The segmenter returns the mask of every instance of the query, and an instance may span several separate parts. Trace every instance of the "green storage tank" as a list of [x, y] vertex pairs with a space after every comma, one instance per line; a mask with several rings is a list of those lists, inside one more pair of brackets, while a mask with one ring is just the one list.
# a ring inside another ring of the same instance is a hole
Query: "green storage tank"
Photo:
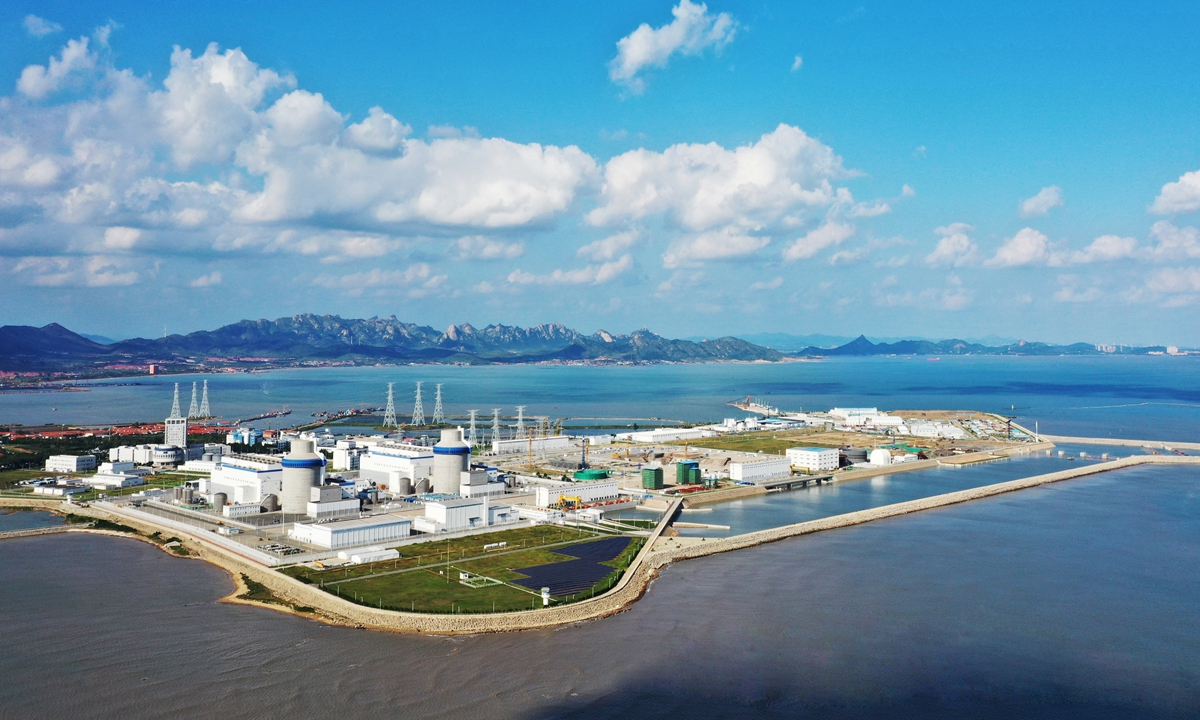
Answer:
[[605, 479], [609, 477], [609, 471], [604, 469], [585, 469], [583, 470], [575, 471], [573, 475], [574, 479], [579, 480], [584, 480], [588, 481], [601, 480]]
[[660, 467], [646, 467], [641, 470], [643, 489], [659, 490], [664, 488], [663, 469]]
[[676, 465], [676, 484], [692, 484], [692, 470], [699, 471], [699, 461], [684, 460], [686, 461], [679, 461]]
[[689, 484], [702, 484], [703, 480], [700, 468], [698, 467], [689, 468], [689, 478], [688, 480]]

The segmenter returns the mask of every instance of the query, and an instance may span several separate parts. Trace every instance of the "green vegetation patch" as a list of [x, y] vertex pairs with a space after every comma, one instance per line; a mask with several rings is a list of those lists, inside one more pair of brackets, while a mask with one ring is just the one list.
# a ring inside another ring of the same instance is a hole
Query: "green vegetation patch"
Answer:
[[262, 603], [279, 605], [300, 612], [313, 612], [312, 608], [305, 606], [298, 606], [281, 598], [263, 584], [252, 579], [247, 575], [241, 572], [240, 576], [243, 583], [247, 589], [237, 597], [244, 599]]

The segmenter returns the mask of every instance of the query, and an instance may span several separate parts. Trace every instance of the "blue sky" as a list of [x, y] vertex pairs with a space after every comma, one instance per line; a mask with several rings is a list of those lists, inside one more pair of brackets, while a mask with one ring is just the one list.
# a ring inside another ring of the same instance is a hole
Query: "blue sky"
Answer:
[[17, 3], [0, 10], [0, 323], [61, 324], [116, 337], [192, 331], [242, 319], [314, 312], [356, 317], [392, 315], [431, 325], [562, 322], [582, 330], [628, 331], [643, 326], [674, 336], [764, 332], [948, 336], [1000, 335], [1059, 341], [1200, 344], [1196, 309], [1200, 296], [1200, 11], [1195, 4], [1011, 4], [981, 9], [958, 3], [683, 3], [462, 3], [251, 6], [240, 3]]

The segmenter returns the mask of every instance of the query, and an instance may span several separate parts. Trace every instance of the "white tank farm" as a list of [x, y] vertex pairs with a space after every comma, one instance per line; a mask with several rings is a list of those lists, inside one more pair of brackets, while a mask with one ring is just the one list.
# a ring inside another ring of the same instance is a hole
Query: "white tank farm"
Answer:
[[289, 514], [305, 514], [310, 498], [311, 487], [322, 485], [325, 461], [323, 457], [315, 452], [315, 444], [314, 440], [294, 439], [291, 443], [291, 450], [282, 458], [282, 491], [280, 495], [280, 503], [282, 511]]
[[461, 472], [470, 469], [470, 447], [463, 441], [463, 432], [461, 428], [441, 429], [441, 439], [433, 448], [434, 455], [433, 482], [432, 493], [457, 494], [460, 488]]

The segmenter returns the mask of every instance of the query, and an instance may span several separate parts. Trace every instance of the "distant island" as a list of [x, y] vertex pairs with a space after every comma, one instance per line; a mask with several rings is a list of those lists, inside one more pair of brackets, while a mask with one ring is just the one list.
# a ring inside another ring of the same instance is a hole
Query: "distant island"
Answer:
[[[1177, 352], [1175, 348], [1159, 347], [1099, 346], [1083, 343], [1064, 345], [1022, 341], [995, 346], [960, 340], [908, 340], [874, 343], [862, 336], [834, 347], [805, 346], [774, 349], [735, 336], [701, 340], [667, 339], [645, 328], [629, 334], [612, 334], [602, 330], [586, 335], [556, 322], [532, 327], [452, 325], [443, 331], [395, 318], [346, 319], [335, 315], [302, 314], [273, 320], [245, 320], [212, 330], [152, 339], [134, 339], [103, 343], [53, 323], [42, 327], [0, 326], [0, 371], [11, 379], [77, 378], [145, 374], [153, 364], [162, 373], [390, 363], [496, 364], [535, 363], [640, 364], [655, 363], [766, 362], [825, 357], [896, 355], [1053, 355], [1154, 354]], [[772, 338], [796, 337], [777, 333]]]

